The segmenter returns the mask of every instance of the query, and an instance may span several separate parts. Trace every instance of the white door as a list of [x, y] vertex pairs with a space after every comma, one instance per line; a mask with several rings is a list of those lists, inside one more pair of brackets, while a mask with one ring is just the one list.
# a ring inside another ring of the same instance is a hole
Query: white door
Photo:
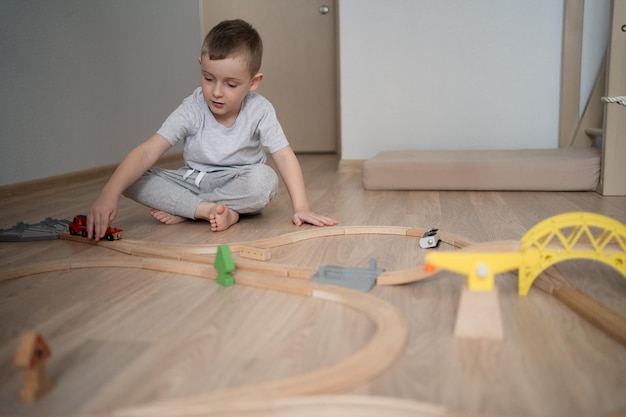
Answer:
[[336, 152], [338, 147], [338, 95], [336, 53], [336, 29], [337, 13], [335, 0], [203, 0], [202, 8], [204, 36], [216, 24], [223, 20], [239, 18], [246, 20], [258, 30], [263, 40], [264, 54], [261, 70], [265, 77], [257, 91], [270, 100], [276, 109], [279, 120], [293, 149], [297, 152]]

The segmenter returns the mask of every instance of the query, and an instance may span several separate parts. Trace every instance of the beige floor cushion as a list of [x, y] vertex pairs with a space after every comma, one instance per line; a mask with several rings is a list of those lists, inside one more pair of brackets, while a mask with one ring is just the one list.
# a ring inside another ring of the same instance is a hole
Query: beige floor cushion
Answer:
[[364, 162], [362, 175], [364, 188], [368, 190], [496, 190], [539, 191], [595, 191], [600, 177], [601, 151], [596, 148], [580, 148], [568, 147], [559, 149], [446, 151], [393, 151], [383, 152]]

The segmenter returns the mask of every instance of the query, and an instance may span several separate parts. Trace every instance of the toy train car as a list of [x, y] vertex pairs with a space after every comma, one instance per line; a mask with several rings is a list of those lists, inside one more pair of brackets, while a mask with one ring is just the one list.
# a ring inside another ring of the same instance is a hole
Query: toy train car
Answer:
[[[87, 219], [86, 215], [76, 215], [73, 220], [68, 226], [69, 232], [72, 235], [76, 235], [80, 234], [84, 237], [88, 237], [87, 228]], [[106, 229], [105, 238], [110, 241], [121, 239], [122, 229], [110, 227]]]

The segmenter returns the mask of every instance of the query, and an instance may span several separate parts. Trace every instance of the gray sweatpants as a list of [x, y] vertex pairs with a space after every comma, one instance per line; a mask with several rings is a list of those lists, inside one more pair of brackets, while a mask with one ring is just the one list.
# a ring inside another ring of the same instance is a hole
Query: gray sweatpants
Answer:
[[189, 177], [183, 178], [190, 168], [186, 167], [175, 170], [167, 170], [154, 167], [149, 170], [124, 192], [125, 196], [149, 207], [187, 218], [194, 219], [196, 209], [201, 202], [212, 202], [218, 204], [223, 204], [241, 214], [249, 214], [256, 213], [266, 206], [277, 193], [278, 183], [278, 177], [272, 168], [263, 164], [257, 164], [242, 167], [230, 168], [215, 172], [205, 173], [196, 186], [196, 179], [200, 173], [196, 170]]

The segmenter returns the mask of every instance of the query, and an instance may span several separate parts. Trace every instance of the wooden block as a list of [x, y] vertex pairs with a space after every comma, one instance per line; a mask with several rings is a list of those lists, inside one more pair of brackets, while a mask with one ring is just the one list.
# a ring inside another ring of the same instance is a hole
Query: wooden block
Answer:
[[238, 248], [238, 252], [241, 257], [263, 261], [271, 260], [271, 248], [261, 248], [249, 246], [241, 246]]
[[500, 308], [499, 305], [499, 298], [497, 290], [489, 291], [474, 291], [464, 288], [461, 297], [459, 305], [454, 333], [457, 338], [477, 339], [486, 340], [504, 340], [504, 335]]
[[45, 370], [45, 366], [43, 362], [35, 364], [32, 368], [23, 370], [24, 378], [24, 384], [20, 392], [20, 399], [24, 402], [29, 403], [34, 401], [39, 397], [48, 392], [52, 388], [52, 384], [48, 378]]
[[50, 349], [44, 339], [37, 333], [30, 332], [25, 333], [21, 336], [13, 364], [22, 369], [24, 378], [23, 386], [20, 392], [20, 397], [23, 402], [32, 402], [38, 397], [44, 394], [51, 389], [52, 385], [46, 374], [45, 366], [45, 362], [51, 355]]

